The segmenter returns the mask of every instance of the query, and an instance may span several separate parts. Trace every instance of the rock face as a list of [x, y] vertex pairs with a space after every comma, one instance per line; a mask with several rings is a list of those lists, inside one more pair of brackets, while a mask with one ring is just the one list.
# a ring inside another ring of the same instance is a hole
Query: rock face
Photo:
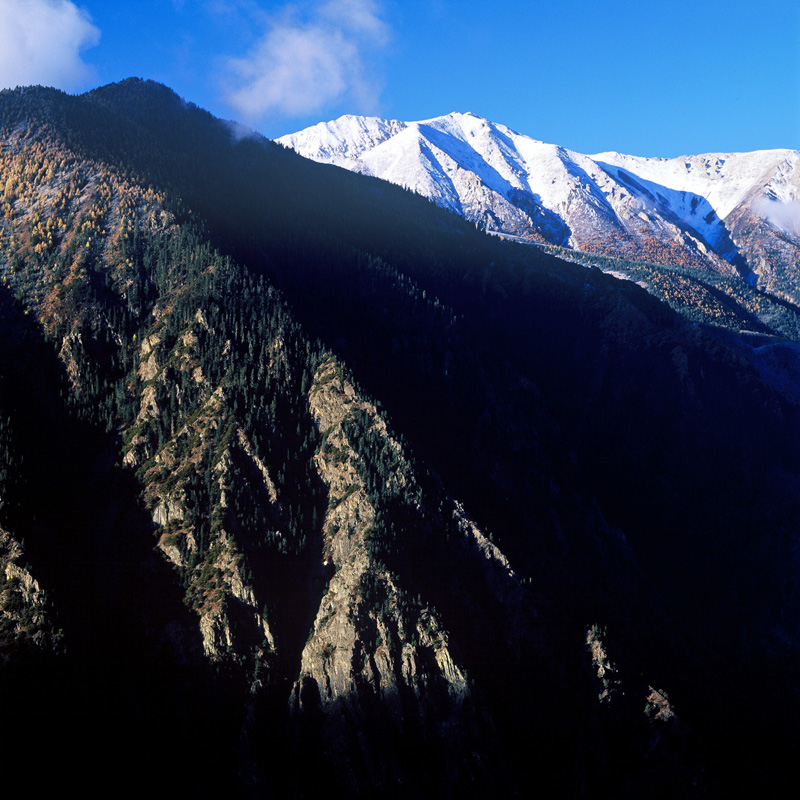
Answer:
[[[373, 405], [360, 398], [333, 358], [320, 366], [310, 392], [310, 409], [324, 441], [316, 457], [317, 470], [328, 488], [329, 500], [324, 522], [323, 564], [330, 576], [301, 658], [300, 673], [292, 691], [292, 710], [303, 728], [317, 727], [326, 753], [352, 787], [390, 787], [407, 780], [407, 768], [388, 742], [396, 741], [418, 750], [426, 762], [434, 751], [448, 763], [446, 771], [455, 784], [475, 780], [469, 751], [480, 746], [480, 733], [465, 672], [451, 654], [448, 635], [436, 613], [420, 595], [413, 599], [400, 583], [402, 579], [380, 562], [380, 550], [373, 545], [381, 502], [392, 492], [414, 495], [416, 482], [411, 465]], [[372, 445], [390, 453], [394, 464], [382, 487], [370, 491], [354, 436], [369, 437]], [[346, 425], [358, 416], [358, 427]]]
[[37, 652], [48, 655], [61, 652], [64, 647], [63, 632], [56, 629], [48, 597], [25, 564], [26, 558], [21, 545], [7, 531], [0, 528], [0, 663], [5, 663], [21, 653]]

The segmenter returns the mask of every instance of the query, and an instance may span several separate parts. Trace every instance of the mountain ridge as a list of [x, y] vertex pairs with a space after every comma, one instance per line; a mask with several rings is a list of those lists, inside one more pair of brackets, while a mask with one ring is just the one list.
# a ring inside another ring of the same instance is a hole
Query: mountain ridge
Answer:
[[[608, 151], [590, 156], [539, 141], [474, 115], [455, 113], [413, 123], [353, 116], [317, 125], [276, 140], [310, 158], [369, 174], [403, 185], [489, 229], [592, 252], [686, 266], [698, 266], [741, 277], [769, 291], [799, 300], [794, 282], [781, 276], [783, 266], [795, 270], [800, 252], [800, 154], [790, 150], [766, 150], [749, 153], [716, 153], [667, 159], [635, 157]], [[781, 265], [768, 264], [764, 252], [782, 251]]]
[[[388, 182], [316, 164], [257, 137], [245, 138], [161, 86], [133, 80], [75, 98], [41, 88], [0, 94], [2, 217], [0, 224], [0, 455], [0, 523], [30, 560], [30, 579], [2, 586], [2, 655], [56, 627], [55, 648], [0, 664], [0, 689], [21, 729], [11, 753], [33, 767], [42, 738], [71, 784], [86, 783], [81, 753], [95, 753], [98, 783], [131, 773], [138, 782], [216, 796], [222, 791], [290, 796], [523, 796], [531, 789], [585, 797], [722, 796], [730, 786], [778, 784], [790, 767], [799, 701], [794, 680], [800, 652], [796, 533], [799, 463], [797, 406], [754, 367], [746, 336], [688, 320], [632, 282], [481, 233], [471, 224]], [[24, 608], [32, 581], [46, 593], [47, 613]]]

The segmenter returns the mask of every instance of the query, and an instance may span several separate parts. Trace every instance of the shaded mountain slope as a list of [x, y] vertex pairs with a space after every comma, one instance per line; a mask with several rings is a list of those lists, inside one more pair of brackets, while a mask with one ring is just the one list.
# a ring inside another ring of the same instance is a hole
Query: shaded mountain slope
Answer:
[[[310, 162], [264, 139], [231, 135], [233, 129], [153, 83], [129, 81], [74, 98], [41, 88], [0, 94], [3, 204], [4, 402], [29, 488], [3, 487], [3, 527], [25, 541], [32, 568], [61, 618], [65, 651], [45, 654], [45, 674], [60, 675], [68, 695], [97, 709], [75, 746], [98, 747], [109, 680], [78, 681], [82, 668], [100, 676], [120, 661], [130, 665], [121, 715], [139, 714], [111, 773], [142, 762], [138, 733], [164, 727], [163, 743], [183, 754], [210, 750], [208, 794], [227, 786], [240, 793], [515, 796], [537, 787], [575, 796], [713, 796], [729, 785], [779, 780], [797, 704], [791, 676], [797, 663], [797, 414], [790, 397], [773, 389], [742, 354], [747, 346], [692, 325], [636, 285], [480, 234], [465, 221], [395, 186]], [[71, 733], [68, 704], [54, 710], [54, 749]], [[22, 665], [0, 672], [5, 687], [19, 686]], [[181, 757], [167, 779], [178, 786], [185, 771]], [[37, 702], [34, 684], [19, 696]]]

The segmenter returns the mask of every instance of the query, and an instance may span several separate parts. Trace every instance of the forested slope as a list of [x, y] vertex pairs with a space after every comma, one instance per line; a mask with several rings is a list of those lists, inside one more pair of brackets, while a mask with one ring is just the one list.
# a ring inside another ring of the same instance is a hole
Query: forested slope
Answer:
[[[688, 321], [637, 286], [534, 250], [498, 241], [398, 187], [311, 162], [257, 137], [247, 137], [155, 84], [129, 80], [76, 98], [39, 88], [0, 93], [2, 221], [2, 489], [5, 563], [22, 563], [44, 593], [7, 565], [3, 601], [1, 690], [24, 725], [12, 752], [36, 762], [28, 743], [46, 726], [43, 744], [74, 784], [115, 779], [135, 769], [144, 787], [157, 776], [148, 756], [159, 751], [165, 786], [201, 792], [432, 796], [529, 794], [531, 786], [576, 796], [714, 796], [735, 783], [779, 781], [796, 710], [798, 433], [796, 407], [731, 343]], [[89, 778], [76, 766], [75, 753], [93, 750], [104, 767]]]

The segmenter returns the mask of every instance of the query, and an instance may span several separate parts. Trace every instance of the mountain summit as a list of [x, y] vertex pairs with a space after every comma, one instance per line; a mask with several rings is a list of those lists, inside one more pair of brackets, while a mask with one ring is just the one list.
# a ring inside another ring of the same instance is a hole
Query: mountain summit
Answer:
[[697, 266], [737, 275], [768, 291], [800, 299], [794, 268], [800, 259], [800, 153], [789, 150], [771, 150], [746, 153], [697, 155], [668, 159], [637, 157], [611, 152], [589, 156], [537, 140], [470, 113], [454, 113], [415, 123], [349, 115], [278, 139], [306, 157], [372, 175], [406, 187], [492, 231], [589, 252], [684, 266]]

